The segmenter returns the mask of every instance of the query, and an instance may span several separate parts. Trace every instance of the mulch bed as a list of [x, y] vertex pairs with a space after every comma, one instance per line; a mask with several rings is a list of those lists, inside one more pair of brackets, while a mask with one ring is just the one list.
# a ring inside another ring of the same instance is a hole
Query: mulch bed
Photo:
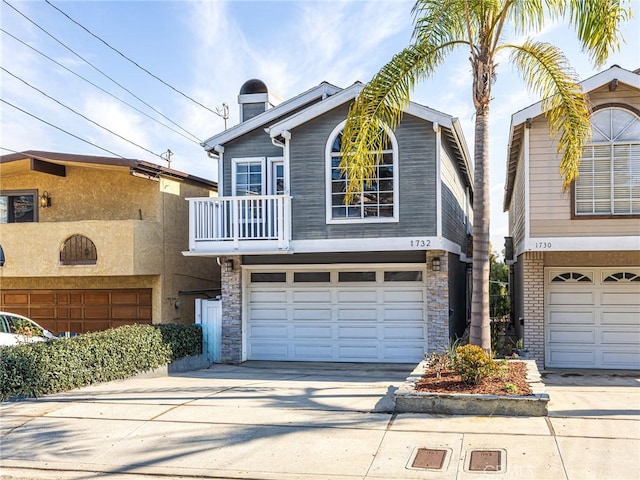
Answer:
[[[527, 365], [523, 362], [507, 362], [507, 374], [501, 378], [493, 378], [485, 379], [477, 385], [468, 385], [462, 382], [460, 376], [454, 372], [447, 370], [441, 373], [439, 380], [435, 372], [429, 369], [417, 383], [415, 387], [417, 391], [439, 393], [483, 394], [502, 395], [516, 395], [521, 396], [534, 395], [526, 379], [527, 371]], [[505, 388], [505, 384], [509, 384], [513, 385], [518, 389], [515, 391], [510, 391]]]

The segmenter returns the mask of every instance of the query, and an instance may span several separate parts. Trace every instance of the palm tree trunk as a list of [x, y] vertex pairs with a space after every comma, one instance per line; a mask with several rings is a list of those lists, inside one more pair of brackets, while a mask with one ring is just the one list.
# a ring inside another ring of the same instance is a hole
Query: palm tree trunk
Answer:
[[476, 110], [474, 153], [474, 172], [473, 235], [472, 301], [470, 333], [470, 343], [479, 346], [488, 353], [491, 349], [491, 341], [489, 307], [489, 277], [490, 263], [489, 259], [490, 223], [490, 192], [489, 169], [489, 114], [488, 104]]
[[491, 330], [489, 311], [489, 285], [490, 263], [489, 255], [490, 223], [489, 129], [489, 109], [491, 98], [491, 89], [494, 78], [495, 67], [492, 55], [489, 51], [489, 42], [484, 38], [479, 41], [480, 49], [472, 51], [471, 61], [474, 80], [472, 91], [476, 115], [475, 123], [474, 158], [473, 248], [471, 325], [469, 341], [473, 345], [478, 345], [487, 353], [491, 352]]

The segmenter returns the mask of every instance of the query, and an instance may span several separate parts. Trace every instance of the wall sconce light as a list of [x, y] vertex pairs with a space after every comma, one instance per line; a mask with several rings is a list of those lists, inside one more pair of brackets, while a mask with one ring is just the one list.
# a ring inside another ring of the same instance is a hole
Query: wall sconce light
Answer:
[[234, 267], [234, 261], [231, 259], [229, 259], [224, 262], [225, 267], [225, 272], [227, 272], [228, 273], [233, 271]]
[[40, 207], [43, 208], [47, 208], [51, 206], [51, 198], [50, 194], [46, 191], [45, 190], [39, 198]]
[[432, 260], [432, 270], [435, 271], [440, 271], [441, 267], [441, 261], [439, 257], [434, 257]]

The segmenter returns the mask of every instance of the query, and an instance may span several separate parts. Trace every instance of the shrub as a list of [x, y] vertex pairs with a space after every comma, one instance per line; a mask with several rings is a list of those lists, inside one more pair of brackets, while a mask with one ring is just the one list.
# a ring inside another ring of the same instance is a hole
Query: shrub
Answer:
[[171, 361], [190, 356], [199, 355], [203, 352], [203, 344], [202, 329], [199, 325], [169, 324], [158, 324], [153, 326], [161, 332], [163, 342], [171, 347]]
[[2, 347], [0, 351], [0, 400], [15, 397], [38, 396], [63, 391], [98, 382], [127, 378], [138, 373], [156, 368], [173, 360], [202, 352], [202, 337], [200, 327], [193, 325], [146, 325], [136, 324], [103, 331], [85, 334], [72, 338]]
[[481, 347], [474, 345], [465, 345], [457, 348], [453, 362], [453, 368], [461, 377], [462, 381], [468, 384], [477, 385], [482, 379], [487, 378], [495, 374], [498, 370], [498, 366], [492, 358], [484, 352]]

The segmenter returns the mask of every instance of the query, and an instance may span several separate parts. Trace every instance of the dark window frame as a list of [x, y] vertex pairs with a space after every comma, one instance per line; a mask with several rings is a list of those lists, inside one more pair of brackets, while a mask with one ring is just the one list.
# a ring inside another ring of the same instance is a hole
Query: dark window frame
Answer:
[[[2, 222], [7, 224], [18, 223], [35, 223], [39, 221], [39, 197], [37, 189], [27, 189], [23, 190], [0, 190], [0, 197], [6, 197], [33, 196], [33, 219], [27, 222], [16, 222], [15, 217], [10, 209], [8, 204], [8, 215], [7, 222]], [[12, 222], [12, 218], [14, 219]]]

